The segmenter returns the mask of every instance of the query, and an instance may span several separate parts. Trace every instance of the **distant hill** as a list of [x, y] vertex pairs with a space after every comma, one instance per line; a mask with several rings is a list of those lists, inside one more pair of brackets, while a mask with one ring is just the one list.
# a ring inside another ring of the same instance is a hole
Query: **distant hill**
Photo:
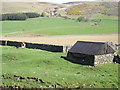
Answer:
[[75, 1], [73, 2], [62, 3], [65, 4], [70, 4], [72, 5], [75, 4], [73, 5], [77, 4], [81, 4], [89, 2], [87, 1]]
[[2, 13], [10, 13], [25, 12], [35, 12], [40, 13], [46, 10], [51, 10], [55, 8], [56, 7], [64, 7], [66, 6], [62, 4], [58, 4], [46, 2], [3, 2], [2, 5]]
[[67, 14], [74, 15], [81, 15], [96, 14], [104, 14], [109, 15], [118, 16], [118, 2], [69, 2], [65, 4], [72, 4], [72, 6], [67, 9], [66, 8]]
[[63, 16], [68, 16], [72, 17], [69, 15], [78, 15], [77, 18], [80, 15], [84, 15], [99, 14], [104, 14], [109, 15], [118, 16], [118, 2], [91, 2], [86, 1], [86, 2], [81, 1], [77, 1], [75, 2], [71, 2], [60, 4], [53, 3], [47, 2], [3, 2], [2, 5], [2, 11], [3, 9], [2, 13], [14, 13], [29, 12], [35, 12], [40, 13], [44, 12], [48, 14], [49, 16], [50, 14], [50, 13], [55, 11], [56, 9], [57, 14], [59, 14]]

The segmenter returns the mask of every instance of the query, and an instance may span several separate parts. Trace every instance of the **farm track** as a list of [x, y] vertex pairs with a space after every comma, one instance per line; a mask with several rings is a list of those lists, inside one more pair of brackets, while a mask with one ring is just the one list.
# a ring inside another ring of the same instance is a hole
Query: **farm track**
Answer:
[[119, 34], [89, 34], [87, 35], [65, 35], [51, 36], [43, 36], [31, 37], [33, 36], [29, 37], [31, 36], [27, 37], [19, 37], [21, 36], [17, 37], [18, 36], [4, 37], [4, 36], [0, 38], [1, 40], [5, 40], [20, 41], [28, 42], [37, 43], [47, 44], [62, 45], [72, 45], [77, 41], [90, 41], [105, 42], [112, 42], [118, 44], [118, 38]]

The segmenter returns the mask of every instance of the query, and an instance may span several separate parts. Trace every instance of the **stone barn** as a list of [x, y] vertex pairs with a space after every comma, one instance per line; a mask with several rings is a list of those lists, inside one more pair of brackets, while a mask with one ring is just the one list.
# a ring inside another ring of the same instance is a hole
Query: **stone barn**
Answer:
[[81, 41], [77, 41], [68, 52], [67, 55], [66, 59], [74, 63], [86, 65], [90, 65], [93, 66], [95, 65], [113, 62], [114, 55], [115, 51], [109, 44], [108, 42], [93, 42]]

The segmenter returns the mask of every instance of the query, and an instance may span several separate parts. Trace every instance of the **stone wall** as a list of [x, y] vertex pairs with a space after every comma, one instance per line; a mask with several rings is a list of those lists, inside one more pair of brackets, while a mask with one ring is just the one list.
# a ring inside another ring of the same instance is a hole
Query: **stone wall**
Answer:
[[[80, 54], [68, 52], [67, 57], [66, 57], [68, 60], [73, 62], [74, 63], [85, 65], [89, 65], [94, 66], [101, 64], [109, 63], [113, 63], [113, 60], [115, 56], [113, 55], [115, 54], [98, 55], [90, 55]], [[116, 61], [116, 63], [117, 63], [117, 62]]]
[[53, 52], [63, 52], [63, 46], [52, 45], [44, 44], [30, 43], [26, 43], [26, 48], [39, 49]]
[[95, 55], [95, 64], [94, 62], [95, 65], [108, 63], [112, 63], [114, 58], [114, 55], [112, 54], [108, 54], [104, 55]]
[[119, 51], [120, 49], [120, 44], [115, 44], [116, 50]]
[[116, 55], [115, 57], [114, 55], [113, 63], [119, 63], [120, 65], [120, 55]]
[[63, 46], [63, 52], [68, 52], [69, 50], [72, 46]]
[[21, 47], [22, 42], [12, 41], [7, 41], [7, 46], [10, 46]]
[[3, 40], [0, 40], [0, 45], [4, 46], [7, 45], [7, 41]]
[[[53, 45], [46, 44], [42, 44], [32, 43], [24, 42], [25, 46], [24, 44], [24, 48], [38, 49], [45, 50], [45, 51], [58, 52], [63, 52], [63, 46]], [[8, 41], [2, 40], [0, 41], [0, 45], [5, 46], [14, 46], [18, 48], [21, 47], [22, 49], [22, 46], [23, 42], [12, 41]]]

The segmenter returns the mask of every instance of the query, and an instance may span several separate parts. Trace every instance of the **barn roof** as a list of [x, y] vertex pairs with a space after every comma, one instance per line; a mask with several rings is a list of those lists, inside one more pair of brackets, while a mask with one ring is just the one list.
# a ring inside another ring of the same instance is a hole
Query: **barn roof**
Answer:
[[81, 41], [77, 41], [69, 51], [70, 52], [74, 53], [78, 53], [92, 55], [101, 55], [114, 53], [116, 51], [107, 43], [109, 42], [93, 42]]

